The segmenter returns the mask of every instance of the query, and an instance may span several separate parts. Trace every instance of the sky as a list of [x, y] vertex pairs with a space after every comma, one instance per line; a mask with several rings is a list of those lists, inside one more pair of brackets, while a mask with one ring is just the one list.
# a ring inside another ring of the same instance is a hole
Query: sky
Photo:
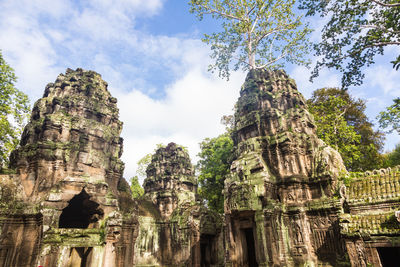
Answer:
[[[210, 50], [200, 39], [204, 33], [211, 33], [219, 26], [210, 18], [199, 22], [194, 15], [189, 13], [188, 1], [176, 0], [90, 0], [86, 1], [68, 0], [0, 0], [0, 48], [6, 61], [13, 67], [18, 78], [17, 87], [30, 97], [32, 104], [42, 96], [47, 83], [54, 82], [57, 76], [68, 68], [81, 68], [98, 72], [109, 85], [109, 92], [118, 99], [120, 118], [123, 123], [124, 152], [121, 159], [125, 162], [124, 177], [128, 179], [135, 175], [137, 161], [145, 155], [154, 151], [156, 144], [174, 142], [187, 147], [193, 163], [197, 161], [197, 154], [200, 150], [199, 144], [205, 137], [215, 137], [224, 132], [225, 127], [220, 122], [221, 116], [233, 114], [233, 108], [246, 75], [243, 71], [233, 72], [230, 79], [226, 81], [207, 71], [207, 66], [211, 63]], [[385, 55], [377, 58], [377, 63], [365, 70], [366, 77], [362, 86], [349, 88], [350, 95], [367, 100], [366, 113], [373, 123], [377, 114], [392, 103], [392, 99], [400, 95], [400, 72], [394, 70], [389, 62], [400, 53], [399, 47], [385, 50]], [[299, 91], [308, 99], [316, 88], [340, 86], [340, 74], [330, 70], [323, 70], [320, 75], [313, 83], [309, 82], [310, 70], [304, 67], [290, 66], [285, 70], [297, 83]], [[307, 18], [314, 29], [310, 39], [317, 42], [324, 21], [319, 18]], [[386, 137], [385, 150], [390, 151], [400, 140], [396, 133]]]

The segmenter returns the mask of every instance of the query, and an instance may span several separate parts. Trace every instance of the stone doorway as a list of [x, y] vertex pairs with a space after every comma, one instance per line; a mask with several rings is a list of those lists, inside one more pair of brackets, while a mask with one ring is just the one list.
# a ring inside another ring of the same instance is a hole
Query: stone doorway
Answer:
[[398, 258], [400, 254], [400, 247], [378, 247], [377, 249], [382, 266], [383, 267], [398, 267], [399, 265], [399, 258]]
[[86, 193], [87, 192], [83, 189], [78, 195], [75, 195], [68, 203], [70, 204], [65, 208], [64, 208], [60, 216], [59, 223], [59, 228], [95, 228], [97, 221], [103, 217], [104, 213], [97, 203], [91, 200], [90, 199], [90, 195]]
[[254, 232], [253, 228], [243, 228], [242, 230], [241, 228], [242, 238], [242, 251], [244, 266], [253, 267], [258, 267], [258, 264], [256, 259], [255, 242], [254, 235], [253, 231]]
[[86, 267], [90, 266], [90, 261], [92, 253], [92, 247], [75, 247], [70, 249], [70, 255], [66, 267]]
[[200, 238], [200, 255], [201, 259], [200, 260], [200, 266], [202, 267], [206, 267], [211, 266], [217, 263], [217, 254], [213, 247], [214, 243], [215, 236], [213, 235], [202, 234]]

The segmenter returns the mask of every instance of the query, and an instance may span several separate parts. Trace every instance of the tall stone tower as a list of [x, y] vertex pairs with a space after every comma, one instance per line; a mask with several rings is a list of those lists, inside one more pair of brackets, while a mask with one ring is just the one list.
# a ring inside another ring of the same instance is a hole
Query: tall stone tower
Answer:
[[[122, 139], [120, 135], [122, 124], [119, 120], [116, 102], [107, 89], [107, 84], [96, 72], [79, 69], [75, 70], [67, 69], [66, 73], [58, 76], [55, 82], [47, 85], [43, 97], [35, 103], [30, 120], [23, 133], [19, 148], [12, 153], [11, 162], [17, 173], [15, 177], [22, 186], [23, 201], [41, 216], [37, 221], [39, 235], [34, 243], [39, 257], [39, 265], [48, 266], [131, 266], [133, 262], [133, 246], [137, 221], [132, 211], [136, 209], [135, 203], [131, 200], [129, 186], [122, 176], [124, 165], [120, 159], [122, 152]], [[21, 262], [16, 262], [14, 256], [6, 256], [4, 261], [12, 266], [35, 266], [30, 263], [23, 263], [24, 252], [18, 254]], [[23, 215], [16, 214], [17, 219], [16, 224], [24, 224]], [[11, 242], [15, 245], [20, 243], [17, 234]], [[22, 236], [30, 234], [22, 231]]]
[[236, 148], [236, 155], [231, 167], [231, 175], [225, 180], [225, 206], [227, 257], [227, 266], [315, 266], [320, 262], [334, 265], [337, 258], [341, 256], [343, 250], [339, 235], [339, 229], [334, 227], [337, 220], [337, 212], [340, 208], [340, 203], [330, 198], [335, 194], [337, 178], [341, 173], [346, 172], [340, 155], [317, 137], [312, 116], [307, 111], [304, 97], [297, 91], [295, 82], [283, 71], [251, 70], [242, 88], [236, 107], [233, 137]]

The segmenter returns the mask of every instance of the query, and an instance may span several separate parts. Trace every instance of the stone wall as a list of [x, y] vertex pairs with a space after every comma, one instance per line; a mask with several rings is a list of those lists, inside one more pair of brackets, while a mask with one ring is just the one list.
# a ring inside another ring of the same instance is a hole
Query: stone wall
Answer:
[[351, 263], [353, 267], [376, 266], [395, 266], [398, 264], [397, 257], [400, 252], [400, 218], [399, 214], [400, 206], [400, 166], [398, 167], [378, 170], [355, 174], [347, 178], [346, 186], [341, 189], [341, 196], [344, 208], [340, 218], [341, 233], [346, 242], [346, 246]]

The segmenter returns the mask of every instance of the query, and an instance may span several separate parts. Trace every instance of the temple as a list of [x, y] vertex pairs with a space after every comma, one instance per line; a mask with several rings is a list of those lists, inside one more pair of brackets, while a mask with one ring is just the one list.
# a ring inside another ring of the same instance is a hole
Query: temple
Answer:
[[282, 70], [252, 70], [248, 74], [235, 107], [234, 124], [232, 135], [235, 147], [230, 174], [225, 178], [224, 199], [224, 215], [210, 211], [197, 195], [197, 180], [188, 153], [174, 142], [158, 149], [152, 157], [144, 184], [145, 195], [138, 199], [132, 199], [129, 185], [123, 177], [124, 164], [121, 160], [123, 141], [121, 137], [122, 123], [119, 118], [116, 98], [112, 97], [100, 75], [92, 71], [67, 69], [66, 73], [58, 76], [55, 82], [47, 84], [43, 97], [35, 103], [30, 120], [23, 132], [19, 146], [11, 155], [11, 172], [0, 174], [0, 266], [118, 267], [139, 266], [220, 266], [241, 267], [284, 266], [397, 266], [397, 256], [400, 251], [400, 168], [378, 170], [355, 174], [347, 173], [340, 154], [317, 137], [315, 124], [294, 81]]

